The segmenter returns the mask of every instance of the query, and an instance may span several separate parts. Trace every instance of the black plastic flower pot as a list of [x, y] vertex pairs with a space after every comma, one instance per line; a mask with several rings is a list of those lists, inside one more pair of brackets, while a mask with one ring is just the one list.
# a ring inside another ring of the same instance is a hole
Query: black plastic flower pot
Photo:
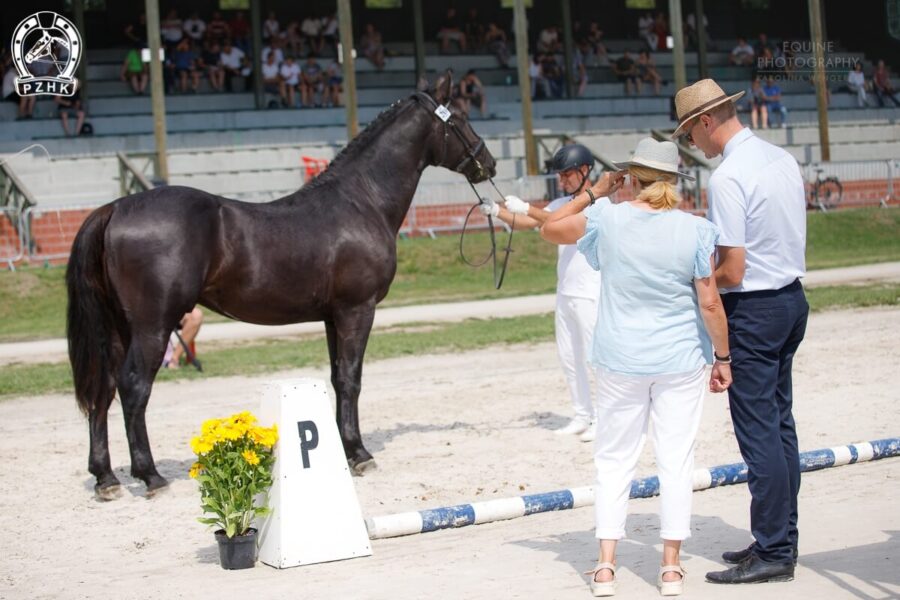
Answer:
[[251, 528], [243, 535], [230, 538], [226, 536], [224, 530], [215, 531], [215, 535], [218, 545], [221, 568], [230, 570], [254, 568], [257, 558], [257, 529]]

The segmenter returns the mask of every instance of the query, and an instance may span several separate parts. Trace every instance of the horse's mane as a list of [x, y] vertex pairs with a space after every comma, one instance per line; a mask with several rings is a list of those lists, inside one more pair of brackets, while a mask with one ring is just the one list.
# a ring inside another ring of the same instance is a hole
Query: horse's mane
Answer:
[[301, 190], [317, 188], [337, 178], [343, 164], [351, 160], [368, 147], [370, 141], [381, 133], [385, 127], [405, 104], [403, 99], [396, 101], [376, 116], [374, 120], [346, 146], [338, 153], [325, 170], [316, 176], [301, 188]]

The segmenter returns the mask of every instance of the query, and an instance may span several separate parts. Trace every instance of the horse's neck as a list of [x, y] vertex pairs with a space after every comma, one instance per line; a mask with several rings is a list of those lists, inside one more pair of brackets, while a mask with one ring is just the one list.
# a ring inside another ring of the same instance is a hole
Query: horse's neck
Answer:
[[375, 206], [395, 232], [399, 231], [411, 203], [423, 171], [428, 165], [428, 137], [432, 129], [431, 115], [412, 104], [399, 108], [393, 118], [371, 142], [365, 151], [367, 165], [356, 173], [356, 183], [362, 184], [368, 202]]

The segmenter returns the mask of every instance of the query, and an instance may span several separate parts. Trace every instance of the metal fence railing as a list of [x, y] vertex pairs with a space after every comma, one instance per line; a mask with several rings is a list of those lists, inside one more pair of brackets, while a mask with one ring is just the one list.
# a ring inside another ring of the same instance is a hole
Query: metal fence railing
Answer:
[[[12, 269], [20, 262], [53, 262], [67, 259], [75, 236], [85, 217], [101, 203], [44, 207], [36, 205], [23, 208], [12, 205], [0, 208], [0, 263]], [[900, 189], [895, 181], [900, 173], [900, 159], [892, 160], [802, 164], [801, 169], [807, 187], [807, 201], [811, 209], [823, 209], [897, 205], [900, 200]], [[461, 230], [470, 209], [479, 199], [462, 177], [451, 182], [421, 182], [400, 231], [401, 235], [428, 235]], [[555, 174], [501, 179], [494, 181], [503, 195], [511, 194], [540, 205], [562, 194], [558, 189]], [[697, 165], [687, 168], [698, 178], [697, 182], [682, 182], [680, 191], [685, 199], [683, 209], [701, 213], [706, 209], [706, 189], [710, 172]], [[820, 193], [834, 194], [834, 183], [823, 184], [829, 177], [838, 180], [840, 193], [836, 201], [831, 204], [816, 202], [813, 194], [817, 187]], [[489, 182], [476, 185], [477, 194], [499, 202], [498, 195]], [[485, 217], [475, 209], [467, 226], [473, 229], [485, 229], [488, 225]], [[614, 202], [631, 198], [631, 187], [626, 186], [615, 195]], [[495, 227], [506, 228], [505, 224], [495, 221]]]

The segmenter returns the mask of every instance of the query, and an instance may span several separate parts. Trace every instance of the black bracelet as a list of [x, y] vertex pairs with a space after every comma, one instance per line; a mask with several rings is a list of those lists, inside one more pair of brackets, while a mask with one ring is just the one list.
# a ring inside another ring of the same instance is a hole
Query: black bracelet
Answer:
[[729, 354], [724, 357], [719, 357], [714, 351], [714, 357], [716, 362], [718, 362], [722, 364], [731, 364], [732, 360], [731, 354]]
[[590, 203], [588, 204], [592, 205], [596, 202], [596, 198], [590, 187], [585, 190], [590, 199]]

